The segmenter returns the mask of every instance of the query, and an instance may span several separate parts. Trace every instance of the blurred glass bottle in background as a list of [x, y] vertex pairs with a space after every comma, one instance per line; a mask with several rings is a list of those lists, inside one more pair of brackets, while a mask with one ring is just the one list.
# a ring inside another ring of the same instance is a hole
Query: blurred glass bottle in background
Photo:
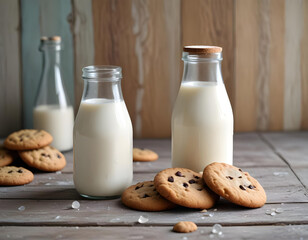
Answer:
[[33, 121], [35, 129], [42, 129], [50, 133], [53, 137], [53, 142], [50, 144], [61, 151], [66, 151], [72, 149], [73, 145], [73, 136], [74, 114], [73, 108], [68, 99], [62, 79], [60, 63], [61, 37], [57, 36], [51, 37], [42, 37], [39, 50], [43, 53], [43, 67], [38, 91], [36, 96], [35, 105], [33, 112]]

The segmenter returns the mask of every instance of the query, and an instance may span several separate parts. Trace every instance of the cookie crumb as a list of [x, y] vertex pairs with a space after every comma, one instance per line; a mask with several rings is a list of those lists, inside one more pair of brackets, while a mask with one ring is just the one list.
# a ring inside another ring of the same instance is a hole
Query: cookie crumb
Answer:
[[193, 232], [197, 230], [198, 229], [196, 224], [193, 222], [186, 221], [183, 221], [176, 223], [173, 228], [173, 230], [174, 232], [185, 233]]

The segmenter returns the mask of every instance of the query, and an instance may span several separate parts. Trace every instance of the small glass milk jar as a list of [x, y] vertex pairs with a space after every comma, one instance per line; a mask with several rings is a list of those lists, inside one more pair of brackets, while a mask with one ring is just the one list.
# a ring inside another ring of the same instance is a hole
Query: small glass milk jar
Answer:
[[74, 166], [74, 173], [73, 175], [75, 187], [81, 196], [94, 199], [109, 199], [119, 197], [126, 188], [132, 183], [133, 171], [133, 161], [132, 157], [133, 141], [132, 124], [122, 95], [121, 86], [121, 81], [122, 75], [121, 68], [116, 66], [90, 66], [83, 68], [84, 90], [78, 113], [75, 121], [73, 138]]
[[233, 115], [231, 106], [224, 84], [221, 72], [222, 48], [214, 46], [184, 46], [183, 53], [184, 69], [182, 82], [180, 88], [172, 114], [172, 166], [188, 168], [198, 172], [203, 171], [206, 166], [213, 162], [223, 162], [233, 165]]
[[43, 65], [38, 92], [37, 93], [35, 102], [35, 106], [33, 110], [33, 124], [35, 129], [44, 130], [50, 133], [53, 137], [53, 141], [51, 145], [61, 151], [71, 150], [73, 146], [73, 136], [74, 114], [73, 108], [66, 93], [61, 72], [60, 57], [60, 52], [62, 48], [61, 43], [61, 36], [54, 36], [52, 37], [42, 37], [39, 50], [43, 53]]

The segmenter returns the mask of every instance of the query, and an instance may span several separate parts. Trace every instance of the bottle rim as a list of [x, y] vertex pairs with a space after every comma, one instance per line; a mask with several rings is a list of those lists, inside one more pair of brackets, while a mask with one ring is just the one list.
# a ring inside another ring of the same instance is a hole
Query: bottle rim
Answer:
[[201, 45], [189, 45], [183, 47], [183, 51], [182, 60], [185, 62], [194, 62], [209, 61], [213, 62], [214, 61], [220, 61], [223, 59], [222, 56], [222, 47], [215, 46]]
[[93, 65], [85, 67], [82, 70], [83, 73], [82, 76], [85, 80], [86, 79], [93, 81], [117, 81], [121, 79], [122, 77], [122, 68], [118, 66], [110, 65]]

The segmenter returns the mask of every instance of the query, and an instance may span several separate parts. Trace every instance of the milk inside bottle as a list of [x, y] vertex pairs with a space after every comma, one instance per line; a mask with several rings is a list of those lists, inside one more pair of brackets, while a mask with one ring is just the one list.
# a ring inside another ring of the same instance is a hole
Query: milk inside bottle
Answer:
[[188, 168], [198, 172], [202, 171], [209, 164], [213, 162], [224, 162], [232, 165], [233, 161], [233, 115], [231, 106], [222, 78], [220, 67], [220, 63], [222, 59], [221, 47], [203, 46], [186, 46], [183, 53], [184, 69], [183, 78], [173, 111], [172, 118], [172, 166]]
[[76, 190], [83, 196], [88, 198], [105, 199], [119, 197], [124, 190], [132, 183], [133, 171], [132, 151], [133, 145], [132, 125], [121, 91], [121, 68], [110, 66], [91, 66], [83, 69], [83, 76], [85, 84], [83, 96], [75, 122], [74, 131], [74, 175], [73, 177]]

